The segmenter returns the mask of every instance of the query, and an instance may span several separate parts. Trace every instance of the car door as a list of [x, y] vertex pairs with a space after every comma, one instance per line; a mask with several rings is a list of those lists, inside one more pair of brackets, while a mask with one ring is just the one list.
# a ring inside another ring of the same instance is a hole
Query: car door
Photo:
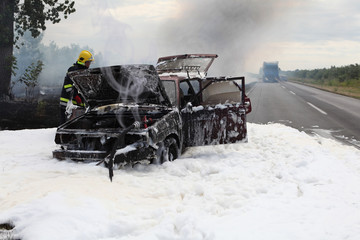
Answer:
[[222, 144], [233, 143], [247, 140], [246, 117], [246, 108], [243, 99], [241, 88], [236, 82], [223, 79], [211, 78], [213, 79], [200, 79], [184, 80], [180, 82], [180, 89], [184, 92], [184, 96], [182, 97], [181, 112], [183, 123], [184, 147]]

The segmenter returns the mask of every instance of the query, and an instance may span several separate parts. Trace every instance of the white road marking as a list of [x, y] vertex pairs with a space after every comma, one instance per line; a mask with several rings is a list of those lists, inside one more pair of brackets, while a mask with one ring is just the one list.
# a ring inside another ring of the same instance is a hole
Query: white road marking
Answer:
[[292, 93], [293, 95], [297, 95], [292, 91], [289, 92]]
[[286, 87], [284, 86], [280, 86], [284, 89], [286, 89]]
[[307, 102], [309, 105], [321, 113], [325, 115], [327, 115], [327, 113], [314, 105], [308, 102]]

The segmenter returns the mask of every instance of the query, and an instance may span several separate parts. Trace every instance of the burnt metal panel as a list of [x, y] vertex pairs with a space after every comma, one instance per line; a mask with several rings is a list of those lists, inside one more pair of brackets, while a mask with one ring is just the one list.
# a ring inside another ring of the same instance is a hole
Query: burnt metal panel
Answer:
[[196, 146], [211, 145], [234, 143], [247, 140], [246, 119], [245, 111], [240, 104], [236, 105], [228, 104], [226, 105], [220, 105], [214, 108], [209, 106], [204, 108], [194, 107], [192, 111], [185, 110], [182, 114], [184, 125], [183, 129], [184, 141], [184, 147]]

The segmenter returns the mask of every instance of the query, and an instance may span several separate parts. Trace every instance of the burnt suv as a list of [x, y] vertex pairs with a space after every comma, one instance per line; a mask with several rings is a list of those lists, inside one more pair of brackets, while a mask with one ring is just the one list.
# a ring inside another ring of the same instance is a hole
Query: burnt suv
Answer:
[[161, 163], [168, 160], [174, 160], [188, 147], [195, 146], [233, 143], [247, 140], [246, 114], [251, 111], [250, 101], [245, 94], [245, 77], [206, 77], [207, 71], [217, 55], [203, 54], [195, 55], [182, 55], [159, 58], [156, 69], [153, 65], [126, 65], [97, 68], [76, 71], [69, 74], [80, 94], [84, 97], [87, 108], [85, 113], [59, 126], [56, 132], [55, 142], [60, 145], [60, 149], [53, 151], [53, 157], [60, 159], [69, 159], [88, 162], [93, 161], [105, 162], [110, 171], [110, 179], [112, 175], [112, 168], [114, 164], [120, 165], [142, 163]]

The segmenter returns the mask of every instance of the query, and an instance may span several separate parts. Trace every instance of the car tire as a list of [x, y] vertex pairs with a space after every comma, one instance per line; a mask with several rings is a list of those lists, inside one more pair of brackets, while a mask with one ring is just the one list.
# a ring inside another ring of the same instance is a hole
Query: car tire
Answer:
[[172, 137], [165, 139], [159, 146], [157, 153], [157, 157], [156, 162], [157, 163], [161, 164], [167, 161], [172, 161], [178, 158], [179, 154], [179, 149], [176, 140], [173, 138]]

